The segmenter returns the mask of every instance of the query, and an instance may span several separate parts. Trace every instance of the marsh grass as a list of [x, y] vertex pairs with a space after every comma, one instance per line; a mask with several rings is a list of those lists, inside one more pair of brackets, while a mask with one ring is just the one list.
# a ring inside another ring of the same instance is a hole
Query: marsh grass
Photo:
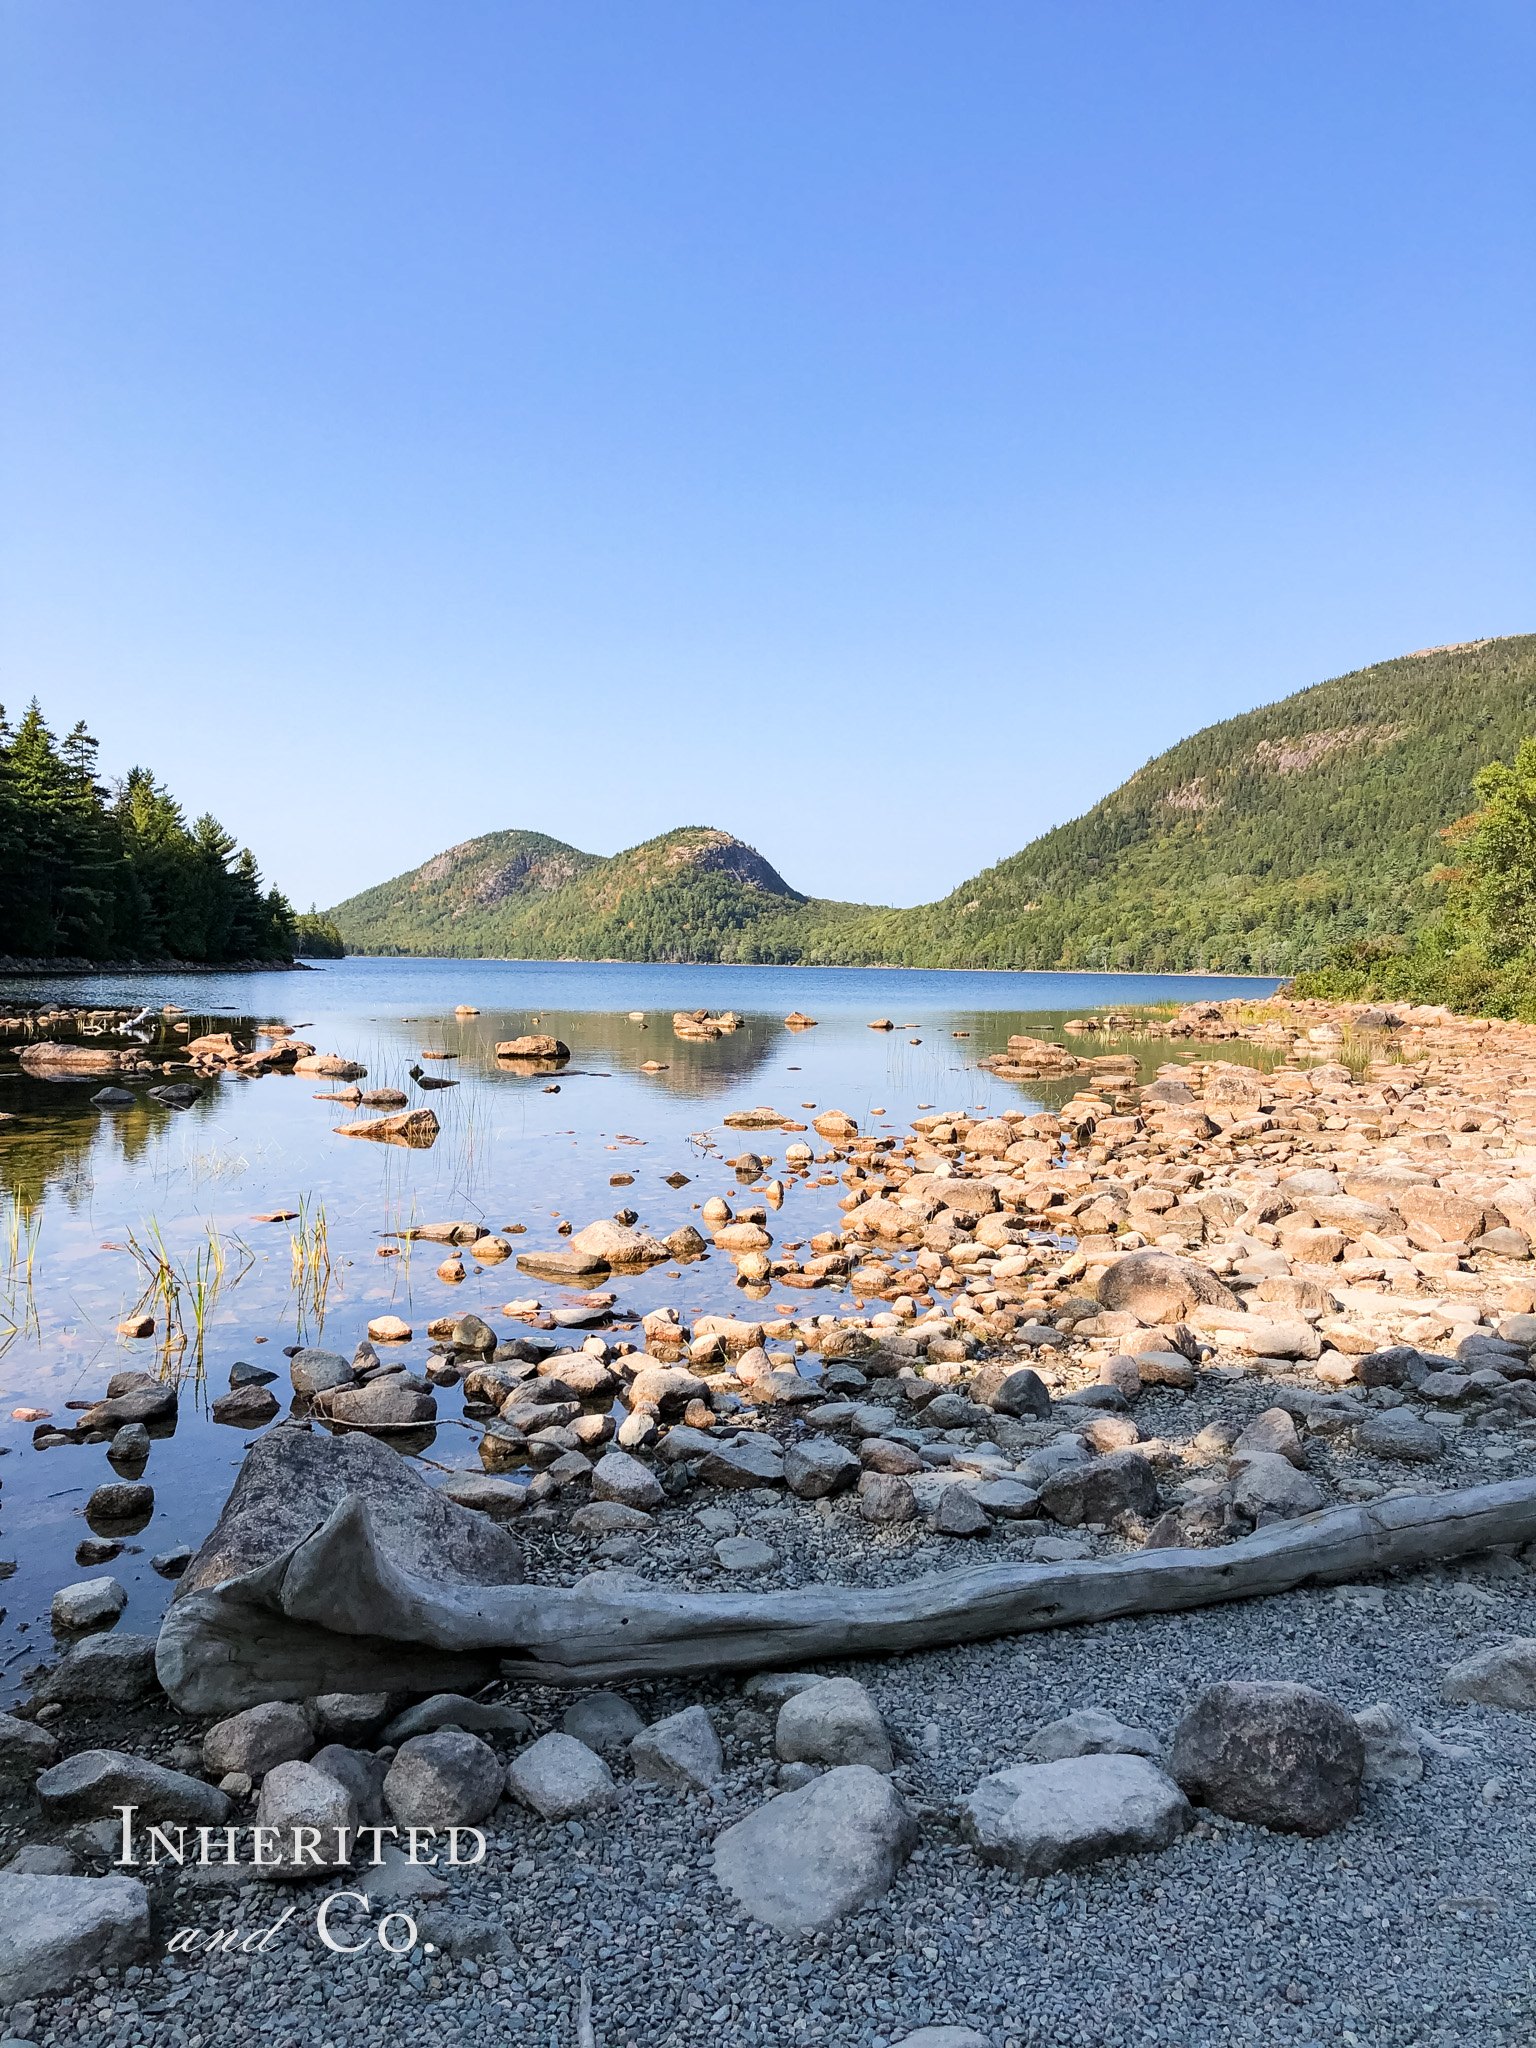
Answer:
[[200, 1377], [207, 1329], [224, 1289], [237, 1285], [256, 1262], [256, 1254], [237, 1235], [223, 1240], [211, 1218], [204, 1225], [203, 1239], [189, 1257], [178, 1258], [167, 1245], [158, 1219], [151, 1216], [136, 1230], [127, 1231], [125, 1247], [138, 1266], [145, 1282], [134, 1313], [153, 1313], [159, 1335], [158, 1346], [162, 1374], [178, 1374], [188, 1366]]
[[295, 1302], [299, 1337], [306, 1338], [310, 1323], [317, 1337], [323, 1333], [330, 1289], [337, 1277], [331, 1258], [327, 1217], [324, 1203], [301, 1194], [295, 1227], [290, 1230], [291, 1262], [290, 1286]]
[[0, 1247], [4, 1262], [3, 1278], [0, 1282], [0, 1351], [7, 1347], [18, 1335], [40, 1336], [40, 1329], [34, 1285], [34, 1269], [42, 1222], [41, 1211], [13, 1197], [7, 1207]]

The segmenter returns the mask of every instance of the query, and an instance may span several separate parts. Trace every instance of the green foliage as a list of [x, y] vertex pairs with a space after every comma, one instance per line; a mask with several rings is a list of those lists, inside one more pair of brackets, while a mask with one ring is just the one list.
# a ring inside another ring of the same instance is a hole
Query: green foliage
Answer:
[[13, 732], [0, 709], [0, 953], [39, 958], [82, 957], [93, 959], [169, 957], [202, 963], [288, 957], [293, 950], [293, 914], [279, 891], [263, 891], [256, 862], [206, 813], [189, 826], [175, 801], [146, 769], [135, 768], [110, 792], [97, 781], [97, 742], [78, 723], [61, 743], [54, 738], [34, 700]]
[[303, 958], [343, 958], [346, 950], [341, 935], [334, 922], [327, 914], [319, 913], [312, 904], [308, 912], [298, 914], [294, 919], [296, 956]]
[[1512, 768], [1497, 760], [1486, 765], [1473, 780], [1481, 808], [1446, 829], [1441, 837], [1464, 848], [1461, 867], [1439, 871], [1447, 892], [1443, 910], [1411, 937], [1396, 944], [1366, 943], [1337, 950], [1321, 968], [1296, 978], [1295, 993], [1333, 1000], [1393, 1001], [1443, 1004], [1461, 1013], [1536, 1021], [1536, 738], [1521, 739]]
[[[689, 827], [604, 861], [537, 834], [504, 832], [448, 850], [420, 869], [344, 903], [331, 912], [350, 950], [501, 957], [797, 962], [955, 967], [1288, 973], [1324, 967], [1340, 949], [1385, 939], [1405, 946], [1445, 909], [1440, 834], [1472, 807], [1479, 773], [1536, 729], [1536, 635], [1406, 656], [1317, 686], [1194, 735], [1157, 757], [1081, 818], [1047, 833], [934, 904], [907, 911], [802, 898], [760, 858], [722, 834]], [[1536, 872], [1536, 763], [1526, 773], [1524, 828]]]

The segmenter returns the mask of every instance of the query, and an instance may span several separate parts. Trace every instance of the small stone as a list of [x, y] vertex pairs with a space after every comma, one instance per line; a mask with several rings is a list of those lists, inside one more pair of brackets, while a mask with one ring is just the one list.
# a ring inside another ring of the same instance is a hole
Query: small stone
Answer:
[[230, 1772], [240, 1772], [257, 1782], [278, 1763], [309, 1759], [316, 1746], [315, 1734], [307, 1715], [295, 1704], [273, 1701], [243, 1711], [218, 1722], [207, 1730], [202, 1745], [203, 1766], [215, 1780]]
[[561, 1726], [563, 1732], [595, 1751], [628, 1744], [643, 1730], [645, 1723], [633, 1706], [619, 1695], [609, 1692], [597, 1692], [585, 1696], [571, 1705], [562, 1717]]
[[[356, 1802], [351, 1790], [305, 1761], [293, 1760], [274, 1765], [263, 1781], [256, 1809], [255, 1826], [276, 1830], [277, 1862], [262, 1864], [267, 1877], [295, 1881], [345, 1867], [348, 1860], [341, 1847], [358, 1825]], [[295, 1856], [295, 1828], [314, 1830], [314, 1838]]]
[[1447, 1669], [1442, 1682], [1442, 1695], [1448, 1700], [1465, 1701], [1517, 1711], [1536, 1711], [1536, 1638], [1519, 1638], [1483, 1650]]
[[1248, 1455], [1238, 1472], [1231, 1495], [1236, 1506], [1254, 1518], [1284, 1518], [1312, 1512], [1326, 1505], [1326, 1496], [1318, 1484], [1283, 1455], [1262, 1452]]
[[1410, 1723], [1400, 1710], [1387, 1703], [1379, 1703], [1354, 1713], [1353, 1718], [1364, 1742], [1364, 1768], [1362, 1782], [1404, 1785], [1418, 1782], [1425, 1774], [1422, 1749]]
[[1044, 1725], [1024, 1745], [1031, 1758], [1046, 1762], [1093, 1754], [1130, 1754], [1155, 1759], [1161, 1755], [1162, 1743], [1150, 1730], [1124, 1725], [1113, 1716], [1095, 1709], [1084, 1709]]
[[655, 1517], [642, 1509], [612, 1500], [602, 1500], [589, 1503], [578, 1509], [571, 1515], [571, 1527], [577, 1533], [594, 1540], [620, 1535], [635, 1534], [655, 1528]]
[[757, 1488], [782, 1482], [784, 1478], [783, 1455], [773, 1439], [763, 1436], [751, 1436], [737, 1442], [714, 1445], [700, 1463], [699, 1477], [707, 1483], [730, 1488]]
[[1305, 1469], [1306, 1455], [1291, 1415], [1284, 1409], [1276, 1407], [1265, 1411], [1248, 1423], [1237, 1438], [1234, 1448], [1235, 1455], [1271, 1454], [1281, 1456], [1299, 1469]]
[[650, 1510], [662, 1504], [666, 1496], [654, 1473], [638, 1459], [621, 1449], [608, 1450], [592, 1469], [591, 1490], [595, 1501], [612, 1501], [628, 1508]]
[[916, 1498], [908, 1481], [898, 1475], [865, 1470], [858, 1484], [859, 1510], [864, 1520], [876, 1523], [894, 1522], [914, 1519], [918, 1512]]
[[122, 1804], [140, 1807], [139, 1821], [144, 1825], [177, 1822], [218, 1826], [229, 1820], [229, 1799], [203, 1781], [123, 1752], [97, 1749], [78, 1752], [39, 1776], [35, 1789], [48, 1820], [111, 1820]]
[[756, 1572], [775, 1568], [781, 1560], [769, 1544], [751, 1536], [732, 1536], [721, 1539], [714, 1545], [714, 1555], [723, 1569], [735, 1572]]
[[703, 1706], [695, 1705], [652, 1724], [634, 1737], [628, 1750], [637, 1778], [668, 1785], [680, 1790], [707, 1790], [719, 1784], [724, 1772], [723, 1750], [709, 1715]]
[[806, 1761], [835, 1766], [857, 1764], [888, 1773], [894, 1764], [889, 1738], [877, 1706], [867, 1690], [855, 1680], [836, 1677], [796, 1693], [780, 1707], [775, 1728], [775, 1751], [782, 1761]]
[[503, 1769], [491, 1748], [469, 1732], [446, 1728], [409, 1739], [398, 1749], [384, 1782], [384, 1801], [399, 1826], [445, 1827], [475, 1824], [493, 1810], [502, 1792]]
[[305, 1709], [314, 1726], [318, 1739], [327, 1744], [354, 1747], [371, 1745], [378, 1738], [389, 1716], [390, 1696], [384, 1693], [332, 1693], [316, 1696], [305, 1702]]
[[153, 1511], [154, 1491], [150, 1485], [140, 1482], [119, 1482], [105, 1484], [96, 1488], [87, 1502], [85, 1511], [88, 1524], [96, 1531], [103, 1526], [130, 1525], [135, 1529], [148, 1521]]
[[512, 1760], [505, 1775], [508, 1794], [547, 1820], [561, 1821], [614, 1806], [619, 1794], [606, 1764], [584, 1743], [567, 1734], [549, 1732]]
[[1404, 1462], [1430, 1462], [1442, 1457], [1446, 1447], [1444, 1435], [1432, 1425], [1405, 1407], [1372, 1414], [1356, 1431], [1355, 1441], [1358, 1448], [1370, 1456]]
[[216, 1423], [243, 1429], [260, 1427], [278, 1414], [280, 1405], [268, 1387], [260, 1385], [242, 1385], [215, 1399], [210, 1408], [211, 1419]]
[[58, 1759], [58, 1744], [47, 1731], [33, 1723], [7, 1714], [0, 1714], [0, 1781], [30, 1785], [39, 1772], [52, 1766]]
[[824, 1675], [787, 1672], [758, 1672], [748, 1678], [742, 1686], [742, 1696], [756, 1706], [775, 1712], [788, 1700], [803, 1692], [827, 1682]]
[[190, 1563], [194, 1553], [191, 1545], [184, 1542], [155, 1555], [150, 1558], [151, 1568], [161, 1577], [173, 1580], [181, 1577]]
[[962, 1484], [950, 1484], [943, 1487], [937, 1506], [928, 1518], [929, 1527], [936, 1533], [956, 1537], [969, 1537], [989, 1534], [991, 1525], [986, 1511], [976, 1500], [972, 1492]]
[[437, 1694], [406, 1709], [384, 1727], [381, 1738], [384, 1745], [397, 1747], [414, 1737], [451, 1726], [470, 1731], [526, 1734], [532, 1726], [523, 1710], [502, 1702], [484, 1702], [453, 1694]]
[[790, 1492], [803, 1499], [820, 1499], [857, 1484], [861, 1470], [860, 1458], [846, 1448], [822, 1437], [792, 1445], [783, 1456], [783, 1475]]

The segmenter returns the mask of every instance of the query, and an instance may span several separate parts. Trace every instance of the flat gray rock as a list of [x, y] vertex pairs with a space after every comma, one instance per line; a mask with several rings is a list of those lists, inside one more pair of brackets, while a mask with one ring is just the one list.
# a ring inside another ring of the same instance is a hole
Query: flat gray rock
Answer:
[[1043, 1876], [1117, 1855], [1152, 1852], [1167, 1846], [1194, 1824], [1186, 1794], [1145, 1757], [1125, 1754], [1080, 1755], [1052, 1762], [1018, 1765], [984, 1779], [961, 1805], [961, 1829], [983, 1860], [1002, 1865], [1024, 1876]]
[[716, 1879], [757, 1920], [788, 1934], [821, 1929], [883, 1896], [919, 1837], [917, 1826], [886, 1777], [867, 1766], [851, 1765], [830, 1770], [798, 1790], [779, 1795], [715, 1838]]
[[68, 1987], [83, 1976], [133, 1964], [148, 1951], [150, 1939], [149, 1898], [142, 1884], [124, 1875], [89, 1878], [0, 1871], [0, 1923], [5, 1929], [5, 1942], [0, 1947], [0, 2005], [10, 2005]]
[[39, 1772], [52, 1766], [58, 1760], [58, 1744], [46, 1728], [11, 1715], [0, 1714], [0, 1780], [30, 1784]]
[[769, 1544], [751, 1536], [727, 1536], [714, 1545], [714, 1555], [723, 1568], [730, 1571], [753, 1572], [771, 1569], [779, 1565], [779, 1557]]
[[228, 1821], [232, 1806], [224, 1793], [198, 1779], [124, 1752], [102, 1749], [79, 1752], [44, 1772], [36, 1782], [37, 1795], [48, 1820], [113, 1820], [119, 1806], [130, 1804], [142, 1809], [136, 1817], [138, 1826], [173, 1823], [219, 1826]]
[[1125, 1754], [1157, 1759], [1163, 1748], [1158, 1737], [1149, 1730], [1122, 1724], [1116, 1717], [1096, 1709], [1084, 1709], [1046, 1724], [1027, 1740], [1025, 1748], [1032, 1759], [1044, 1762], [1097, 1754]]
[[522, 1710], [502, 1702], [482, 1702], [453, 1693], [440, 1693], [416, 1704], [394, 1717], [384, 1728], [380, 1739], [383, 1744], [397, 1747], [410, 1739], [451, 1725], [469, 1731], [500, 1731], [518, 1735], [527, 1734], [531, 1724]]
[[1445, 1699], [1472, 1702], [1518, 1711], [1536, 1710], [1536, 1638], [1521, 1638], [1485, 1649], [1449, 1668], [1441, 1684]]

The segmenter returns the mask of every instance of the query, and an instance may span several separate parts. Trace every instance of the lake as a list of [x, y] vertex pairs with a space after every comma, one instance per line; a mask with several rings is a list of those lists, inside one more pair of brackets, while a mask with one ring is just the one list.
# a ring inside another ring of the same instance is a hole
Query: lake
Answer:
[[[1076, 1091], [1077, 1081], [1011, 1083], [978, 1068], [1016, 1032], [1138, 1054], [1143, 1082], [1190, 1045], [1164, 1037], [1154, 1016], [1134, 1033], [1063, 1034], [1068, 1018], [1272, 992], [1277, 982], [1246, 978], [352, 959], [283, 974], [113, 976], [0, 981], [0, 1008], [35, 999], [75, 1005], [180, 1005], [183, 1016], [158, 1019], [152, 1057], [174, 1063], [176, 1039], [282, 1021], [323, 1053], [339, 1053], [367, 1068], [366, 1088], [396, 1087], [439, 1117], [440, 1136], [424, 1150], [346, 1140], [333, 1127], [378, 1113], [318, 1097], [346, 1084], [286, 1074], [207, 1081], [184, 1112], [148, 1100], [145, 1088], [179, 1075], [133, 1078], [134, 1108], [102, 1111], [91, 1104], [103, 1076], [39, 1080], [18, 1069], [14, 1039], [0, 1042], [0, 1483], [0, 1558], [15, 1561], [0, 1622], [0, 1694], [14, 1700], [30, 1666], [55, 1654], [48, 1607], [58, 1587], [111, 1570], [130, 1593], [121, 1627], [153, 1631], [174, 1588], [148, 1561], [184, 1541], [196, 1549], [217, 1516], [251, 1433], [215, 1425], [206, 1412], [239, 1361], [271, 1367], [286, 1407], [285, 1346], [319, 1342], [350, 1357], [371, 1318], [391, 1312], [411, 1323], [414, 1338], [388, 1355], [425, 1364], [428, 1320], [472, 1308], [508, 1337], [528, 1330], [500, 1313], [508, 1301], [535, 1298], [549, 1311], [579, 1298], [520, 1274], [511, 1261], [440, 1280], [441, 1248], [386, 1236], [414, 1223], [473, 1218], [496, 1232], [522, 1224], [514, 1249], [558, 1249], [562, 1220], [577, 1228], [626, 1206], [657, 1237], [693, 1221], [709, 1196], [744, 1194], [726, 1160], [749, 1148], [783, 1167], [784, 1135], [727, 1131], [725, 1115], [767, 1103], [801, 1123], [832, 1107], [893, 1136], [925, 1109], [1052, 1109]], [[115, 1474], [102, 1443], [33, 1448], [34, 1424], [12, 1419], [13, 1408], [42, 1408], [64, 1426], [126, 1366], [177, 1378], [183, 1390], [176, 1433], [154, 1442], [144, 1476], [155, 1488], [154, 1518], [110, 1566], [77, 1566], [87, 1496]], [[614, 1279], [616, 1336], [640, 1342], [634, 1318], [667, 1303], [692, 1316], [747, 1307], [731, 1260], [719, 1255]], [[780, 1244], [838, 1227], [840, 1179], [791, 1180], [771, 1229]], [[463, 1419], [457, 1389], [444, 1389], [424, 1470], [479, 1469], [479, 1430]], [[532, 1030], [560, 1038], [572, 1056], [560, 1073], [498, 1068], [494, 1045]], [[773, 1293], [753, 1313], [854, 1313], [851, 1292]], [[150, 1340], [118, 1336], [157, 1265], [166, 1276]], [[676, 1036], [674, 1011], [738, 1012], [740, 1027], [714, 1040]], [[412, 1066], [458, 1085], [423, 1092], [408, 1075]], [[1268, 1064], [1255, 1047], [1232, 1044], [1228, 1057]], [[795, 1009], [819, 1020], [813, 1030], [784, 1028]], [[255, 1220], [278, 1209], [301, 1212], [289, 1222]]]

